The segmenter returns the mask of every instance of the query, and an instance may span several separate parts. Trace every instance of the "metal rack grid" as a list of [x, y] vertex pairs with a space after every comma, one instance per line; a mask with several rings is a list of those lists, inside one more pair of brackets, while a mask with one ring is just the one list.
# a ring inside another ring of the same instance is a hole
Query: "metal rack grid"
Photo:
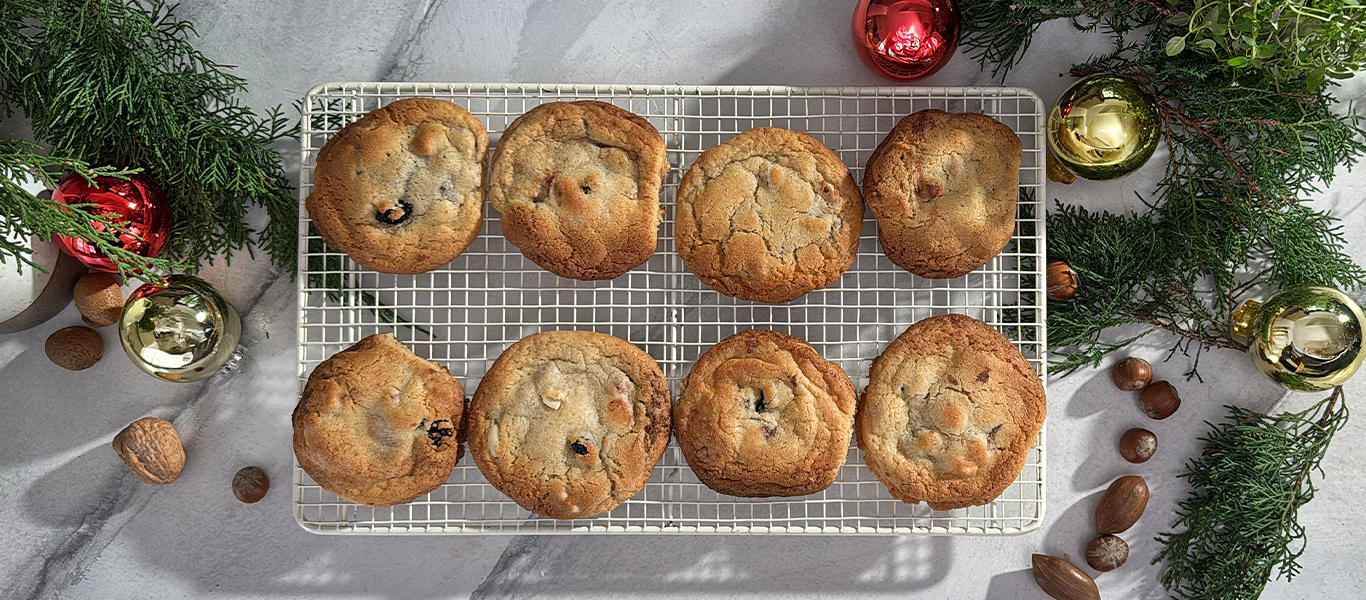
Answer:
[[[610, 102], [647, 118], [665, 138], [670, 166], [661, 200], [665, 210], [657, 253], [644, 265], [613, 281], [585, 282], [560, 278], [537, 267], [502, 237], [498, 214], [486, 205], [484, 227], [474, 244], [451, 264], [426, 274], [398, 276], [371, 272], [324, 245], [302, 210], [299, 228], [299, 388], [316, 364], [370, 334], [390, 331], [418, 354], [448, 367], [470, 393], [505, 347], [527, 335], [550, 329], [590, 329], [630, 340], [659, 361], [674, 394], [692, 362], [717, 341], [744, 328], [769, 328], [808, 340], [828, 359], [844, 367], [860, 390], [867, 384], [869, 362], [913, 321], [954, 311], [986, 321], [1011, 339], [1045, 380], [1043, 104], [1032, 91], [1016, 88], [837, 88], [345, 83], [318, 86], [304, 98], [300, 199], [309, 195], [317, 151], [340, 127], [385, 104], [404, 97], [439, 97], [463, 106], [485, 123], [493, 147], [510, 121], [541, 102], [595, 99]], [[784, 305], [768, 305], [736, 300], [713, 291], [694, 277], [674, 251], [673, 220], [676, 189], [683, 173], [699, 153], [750, 127], [771, 126], [807, 131], [836, 151], [860, 182], [867, 157], [900, 118], [926, 108], [989, 114], [1014, 129], [1024, 144], [1016, 236], [999, 256], [973, 273], [951, 280], [926, 280], [905, 272], [886, 259], [878, 246], [876, 221], [866, 216], [857, 260], [837, 283]], [[292, 501], [297, 522], [318, 533], [555, 533], [578, 532], [894, 534], [1019, 534], [1040, 526], [1046, 505], [1043, 432], [1018, 479], [998, 499], [984, 506], [942, 512], [900, 502], [868, 471], [855, 447], [831, 488], [806, 497], [753, 499], [721, 495], [700, 484], [672, 442], [642, 492], [604, 516], [564, 521], [542, 518], [519, 507], [487, 483], [467, 456], [443, 486], [407, 505], [376, 509], [349, 503], [320, 488], [295, 464]]]

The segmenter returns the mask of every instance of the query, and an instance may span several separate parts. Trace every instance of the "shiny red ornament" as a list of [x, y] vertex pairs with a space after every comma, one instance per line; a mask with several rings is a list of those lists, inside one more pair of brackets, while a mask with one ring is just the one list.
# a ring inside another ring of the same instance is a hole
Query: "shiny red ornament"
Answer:
[[[117, 223], [127, 231], [119, 231], [119, 241], [124, 249], [149, 258], [156, 257], [165, 245], [171, 231], [171, 210], [167, 199], [150, 179], [141, 175], [134, 175], [126, 180], [110, 177], [96, 177], [94, 188], [83, 177], [74, 174], [64, 179], [53, 193], [53, 199], [68, 205], [81, 204], [95, 204], [82, 209], [97, 215], [118, 215]], [[118, 272], [118, 267], [91, 243], [83, 239], [58, 235], [56, 240], [64, 251], [91, 269], [107, 272]], [[94, 223], [95, 228], [99, 231], [106, 229], [102, 223]]]
[[955, 52], [960, 36], [960, 20], [956, 4], [951, 0], [861, 0], [854, 12], [852, 30], [854, 45], [860, 57], [869, 68], [886, 77], [897, 80], [912, 80], [928, 76], [943, 67]]

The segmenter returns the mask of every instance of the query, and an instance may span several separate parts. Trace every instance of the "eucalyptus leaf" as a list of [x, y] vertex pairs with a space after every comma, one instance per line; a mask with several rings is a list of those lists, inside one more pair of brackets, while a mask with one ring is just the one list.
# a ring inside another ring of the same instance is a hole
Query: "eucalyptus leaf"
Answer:
[[1185, 36], [1179, 36], [1171, 38], [1166, 44], [1165, 49], [1167, 56], [1175, 56], [1179, 54], [1184, 50], [1186, 42]]

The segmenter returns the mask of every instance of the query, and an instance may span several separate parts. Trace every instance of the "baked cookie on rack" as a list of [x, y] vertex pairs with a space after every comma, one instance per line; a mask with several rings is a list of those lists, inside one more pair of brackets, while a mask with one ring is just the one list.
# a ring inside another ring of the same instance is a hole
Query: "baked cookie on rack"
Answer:
[[312, 192], [306, 200], [306, 210], [327, 245], [342, 251], [365, 268], [385, 273], [418, 274], [443, 266], [463, 252], [476, 237], [482, 225], [483, 181], [488, 149], [488, 133], [476, 117], [451, 102], [426, 97], [399, 100], [371, 112], [337, 132], [318, 153]]
[[461, 455], [464, 391], [446, 369], [412, 353], [391, 334], [375, 334], [330, 357], [315, 368], [292, 415], [294, 451], [300, 466], [323, 488], [347, 500], [376, 508], [410, 502], [445, 483]]
[[610, 511], [642, 489], [669, 442], [671, 396], [665, 379], [655, 360], [630, 342], [605, 334], [587, 331], [549, 331], [526, 337], [504, 351], [483, 378], [471, 402], [469, 414], [470, 451], [481, 472], [492, 485], [527, 510], [555, 519], [575, 519]]
[[678, 192], [675, 232], [679, 255], [700, 280], [723, 294], [746, 300], [773, 303], [786, 302], [833, 283], [852, 265], [857, 251], [864, 210], [859, 190], [846, 166], [836, 154], [817, 139], [803, 132], [767, 127], [750, 129], [699, 155], [683, 177]]
[[882, 249], [891, 262], [921, 277], [936, 279], [959, 277], [981, 267], [1002, 251], [1010, 240], [1015, 226], [1022, 144], [1018, 136], [1009, 127], [986, 115], [973, 113], [957, 114], [932, 109], [919, 111], [902, 119], [877, 147], [868, 160], [864, 174], [863, 195], [877, 221]]
[[647, 120], [609, 103], [594, 101], [544, 103], [521, 115], [507, 129], [498, 143], [491, 171], [489, 197], [491, 205], [501, 213], [502, 234], [530, 260], [558, 276], [582, 280], [613, 279], [646, 262], [655, 252], [661, 213], [659, 197], [668, 165], [664, 140]]
[[989, 503], [1000, 495], [1018, 476], [1042, 426], [1046, 411], [1043, 384], [1031, 365], [1009, 341], [989, 325], [964, 315], [950, 314], [925, 319], [910, 326], [871, 365], [869, 382], [856, 414], [857, 439], [868, 467], [895, 497], [909, 503], [924, 501], [934, 510], [947, 510]]
[[723, 494], [746, 497], [801, 496], [824, 490], [832, 484], [848, 455], [857, 396], [853, 385], [843, 369], [821, 357], [811, 345], [801, 339], [773, 331], [748, 329], [728, 337], [701, 355], [688, 374], [673, 410], [675, 435], [690, 468], [704, 485]]

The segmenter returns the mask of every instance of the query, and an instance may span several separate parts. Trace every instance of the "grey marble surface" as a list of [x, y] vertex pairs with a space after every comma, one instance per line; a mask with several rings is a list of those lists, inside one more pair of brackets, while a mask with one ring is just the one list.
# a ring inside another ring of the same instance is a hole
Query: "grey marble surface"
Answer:
[[[106, 359], [90, 370], [69, 374], [48, 363], [41, 348], [48, 333], [79, 322], [74, 306], [35, 330], [0, 336], [0, 544], [0, 598], [186, 598], [857, 597], [1044, 598], [1027, 572], [1031, 552], [1082, 555], [1099, 493], [1115, 476], [1137, 472], [1148, 479], [1153, 495], [1147, 514], [1126, 536], [1134, 550], [1127, 566], [1097, 578], [1106, 598], [1161, 598], [1153, 536], [1170, 525], [1172, 508], [1187, 490], [1175, 476], [1224, 402], [1265, 409], [1283, 401], [1281, 391], [1261, 379], [1242, 355], [1219, 351], [1201, 360], [1208, 384], [1180, 384], [1185, 404], [1177, 416], [1155, 425], [1137, 412], [1129, 396], [1115, 392], [1104, 369], [1050, 381], [1048, 517], [1038, 532], [1010, 538], [880, 537], [330, 537], [307, 534], [293, 522], [289, 504], [289, 413], [295, 401], [295, 297], [290, 277], [244, 255], [204, 272], [244, 314], [244, 340], [254, 358], [242, 372], [190, 386], [155, 381], [130, 367], [106, 328]], [[251, 82], [250, 105], [289, 104], [320, 82], [370, 80], [726, 84], [883, 85], [855, 57], [847, 31], [853, 0], [650, 1], [644, 0], [436, 0], [275, 2], [259, 0], [189, 0], [179, 10], [199, 27], [198, 47]], [[1326, 481], [1301, 516], [1310, 536], [1302, 575], [1294, 584], [1271, 583], [1265, 598], [1357, 598], [1366, 587], [1362, 534], [1366, 528], [1365, 473], [1358, 458], [1366, 442], [1366, 425], [1358, 417], [1339, 435], [1325, 463]], [[183, 478], [164, 488], [138, 483], [123, 469], [108, 444], [119, 428], [146, 414], [174, 420], [189, 456]], [[1041, 29], [1035, 47], [1005, 83], [1033, 88], [1049, 102], [1072, 80], [1061, 76], [1069, 64], [1106, 49], [1108, 41], [1055, 25]], [[1160, 156], [1149, 168], [1121, 182], [1050, 187], [1050, 196], [1096, 208], [1132, 209], [1158, 176]], [[1366, 263], [1365, 174], [1345, 173], [1315, 200], [1345, 220], [1351, 255]], [[1122, 430], [1148, 425], [1162, 440], [1157, 458], [1142, 466], [1127, 465], [1112, 448]], [[228, 491], [232, 473], [250, 463], [266, 468], [276, 486], [260, 504], [243, 506]], [[961, 55], [926, 85], [991, 85], [975, 63]], [[1159, 362], [1169, 340], [1153, 335], [1135, 354], [1154, 360], [1159, 377], [1178, 378], [1186, 361]], [[1357, 77], [1339, 96], [1366, 102], [1366, 78]], [[1366, 393], [1366, 378], [1348, 385], [1349, 400]], [[1292, 395], [1283, 406], [1303, 405], [1314, 397]], [[297, 163], [297, 149], [285, 148], [291, 170]]]

